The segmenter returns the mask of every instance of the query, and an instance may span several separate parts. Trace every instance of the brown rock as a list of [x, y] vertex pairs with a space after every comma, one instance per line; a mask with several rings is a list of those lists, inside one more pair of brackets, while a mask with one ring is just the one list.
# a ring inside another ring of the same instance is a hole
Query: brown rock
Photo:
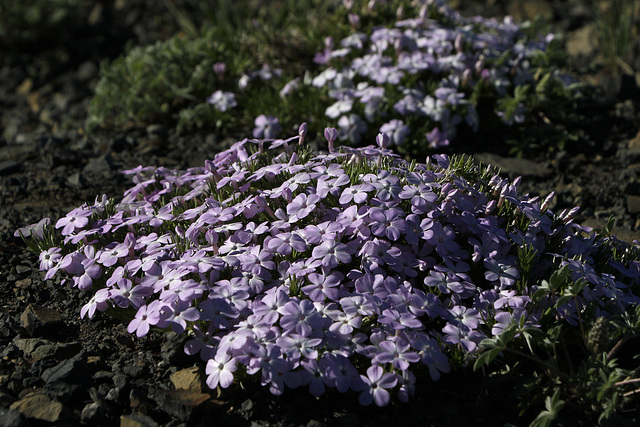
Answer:
[[62, 316], [55, 310], [42, 306], [30, 304], [20, 316], [20, 325], [32, 336], [37, 333], [42, 333], [56, 328], [62, 326]]
[[158, 423], [151, 418], [145, 415], [135, 414], [129, 415], [122, 415], [120, 418], [120, 427], [157, 427]]
[[510, 4], [508, 10], [509, 15], [513, 17], [517, 21], [521, 22], [526, 20], [533, 21], [538, 18], [549, 19], [553, 17], [553, 10], [548, 0], [513, 0]]
[[597, 30], [595, 24], [590, 23], [574, 31], [568, 33], [567, 36], [566, 46], [567, 52], [570, 56], [591, 56], [597, 48]]
[[51, 422], [57, 422], [63, 419], [66, 411], [62, 403], [50, 399], [47, 395], [40, 393], [30, 393], [10, 405], [10, 409], [15, 409], [22, 413], [26, 417]]
[[639, 213], [640, 211], [640, 196], [634, 195], [628, 195], [627, 198], [627, 206], [629, 213], [634, 214]]
[[636, 150], [640, 151], [640, 131], [639, 131], [634, 138], [630, 140], [629, 145], [629, 149], [632, 150]]
[[170, 379], [172, 383], [176, 389], [194, 391], [200, 393], [203, 391], [203, 379], [202, 370], [197, 367], [191, 367], [179, 371], [171, 375]]

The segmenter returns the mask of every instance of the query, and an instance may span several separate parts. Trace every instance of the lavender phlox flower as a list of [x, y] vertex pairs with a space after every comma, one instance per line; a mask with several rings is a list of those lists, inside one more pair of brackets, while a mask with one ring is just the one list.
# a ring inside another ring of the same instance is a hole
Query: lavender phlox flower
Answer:
[[146, 305], [142, 305], [138, 310], [133, 320], [128, 324], [127, 331], [130, 333], [136, 332], [136, 336], [141, 337], [146, 335], [149, 331], [151, 326], [158, 324], [160, 321], [160, 302], [156, 300]]
[[351, 69], [361, 76], [365, 77], [369, 77], [375, 74], [383, 65], [383, 58], [381, 54], [377, 53], [370, 53], [354, 59], [351, 64]]
[[330, 118], [335, 119], [347, 113], [351, 112], [353, 105], [353, 99], [342, 99], [337, 101], [326, 109], [325, 115]]
[[338, 239], [338, 235], [345, 230], [345, 226], [341, 222], [325, 221], [317, 225], [309, 224], [300, 233], [309, 245], [317, 245], [321, 243], [325, 240], [334, 240]]
[[195, 355], [199, 353], [201, 360], [206, 362], [210, 359], [214, 359], [218, 346], [219, 338], [215, 335], [216, 329], [210, 322], [206, 330], [202, 330], [200, 326], [196, 323], [192, 326], [193, 338], [184, 343], [184, 350], [187, 355]]
[[405, 403], [409, 402], [410, 398], [414, 396], [415, 392], [416, 377], [412, 372], [407, 370], [404, 370], [397, 374], [399, 388], [398, 391], [398, 398], [401, 402]]
[[300, 301], [290, 301], [285, 304], [282, 309], [283, 314], [280, 320], [280, 324], [284, 330], [295, 332], [303, 336], [310, 336], [314, 328], [319, 330], [325, 322], [321, 315], [317, 311], [311, 301], [306, 300]]
[[419, 329], [423, 328], [422, 322], [409, 312], [401, 312], [392, 308], [382, 310], [382, 313], [378, 319], [379, 323], [387, 325], [394, 330], [403, 329]]
[[493, 336], [497, 336], [501, 335], [504, 329], [512, 323], [519, 323], [524, 316], [525, 320], [528, 315], [527, 310], [522, 307], [515, 307], [512, 312], [507, 311], [497, 310], [493, 318], [495, 322], [492, 327], [491, 333]]
[[19, 228], [14, 232], [14, 237], [31, 237], [38, 240], [42, 240], [44, 237], [44, 229], [50, 225], [50, 218], [46, 217], [42, 219], [37, 223], [28, 226]]
[[444, 273], [432, 270], [429, 275], [430, 276], [425, 277], [424, 282], [426, 286], [433, 287], [437, 288], [439, 292], [448, 293], [452, 292], [456, 293], [460, 293], [464, 292], [464, 285], [460, 281], [458, 277], [451, 273]]
[[[272, 324], [266, 322], [262, 316], [255, 314], [251, 314], [244, 319], [240, 321], [234, 326], [236, 331], [238, 332], [247, 331], [251, 333], [248, 337], [254, 340], [258, 340], [266, 336], [272, 329]], [[223, 344], [221, 340], [221, 345]]]
[[57, 247], [52, 247], [42, 251], [39, 256], [39, 262], [40, 260], [39, 269], [42, 271], [47, 271], [51, 269], [62, 259], [61, 248]]
[[491, 282], [499, 282], [500, 289], [508, 288], [514, 285], [520, 276], [519, 272], [515, 264], [514, 260], [507, 259], [503, 260], [491, 259], [485, 259], [484, 264], [487, 269], [484, 275], [487, 280]]
[[411, 203], [411, 209], [414, 214], [422, 214], [432, 207], [433, 207], [439, 196], [433, 191], [432, 186], [423, 184], [415, 185], [410, 184], [408, 185], [404, 185], [403, 189], [397, 196], [404, 200], [409, 199]]
[[73, 210], [67, 214], [64, 218], [59, 219], [56, 223], [55, 229], [62, 228], [61, 234], [64, 236], [68, 235], [87, 226], [89, 222], [89, 217], [92, 215], [93, 211], [85, 206], [83, 206]]
[[353, 201], [354, 203], [359, 204], [366, 202], [368, 198], [368, 193], [376, 188], [373, 185], [366, 183], [346, 187], [343, 191], [339, 199], [339, 203], [343, 205], [348, 205]]
[[[195, 300], [202, 296], [206, 288], [203, 284], [192, 279], [185, 280], [173, 281], [169, 286], [161, 291], [160, 298], [163, 302], [171, 303], [179, 299], [180, 300], [188, 302]], [[142, 287], [146, 290], [150, 288]]]
[[103, 252], [102, 250], [97, 261], [106, 267], [110, 267], [117, 263], [120, 259], [125, 257], [129, 255], [129, 248], [128, 244], [124, 243], [117, 243], [110, 248], [106, 248]]
[[321, 302], [327, 298], [330, 300], [337, 300], [339, 293], [339, 287], [343, 278], [344, 278], [342, 274], [338, 272], [328, 274], [320, 273], [312, 273], [307, 276], [310, 284], [306, 285], [301, 288], [302, 292], [309, 296], [310, 300], [316, 302], [316, 301]]
[[380, 128], [380, 132], [388, 134], [390, 138], [390, 143], [397, 145], [402, 145], [410, 133], [410, 128], [401, 121], [403, 120], [393, 119], [387, 123], [383, 124]]
[[466, 326], [470, 329], [477, 329], [479, 325], [485, 322], [480, 318], [480, 314], [477, 309], [469, 308], [461, 305], [457, 305], [447, 310], [449, 311], [449, 321], [456, 324], [458, 323], [462, 324]]
[[332, 153], [334, 150], [334, 144], [338, 137], [338, 130], [334, 128], [330, 127], [326, 127], [324, 131], [324, 135], [328, 143], [329, 152]]
[[348, 246], [340, 242], [326, 238], [320, 245], [313, 248], [312, 253], [312, 258], [317, 258], [322, 260], [322, 265], [328, 268], [335, 268], [341, 263], [349, 263], [351, 260], [351, 252]]
[[350, 142], [355, 144], [359, 143], [361, 139], [363, 134], [367, 132], [367, 126], [365, 122], [361, 119], [359, 115], [356, 114], [342, 115], [338, 121], [339, 133], [341, 139], [350, 141]]
[[280, 91], [278, 95], [282, 98], [286, 98], [297, 90], [299, 89], [301, 80], [299, 77], [296, 77], [286, 83]]
[[270, 139], [275, 138], [280, 130], [280, 125], [278, 119], [275, 117], [262, 114], [258, 116], [255, 120], [255, 127], [253, 131], [253, 138], [263, 138]]
[[341, 187], [350, 183], [350, 179], [345, 173], [335, 178], [325, 179], [318, 179], [317, 184], [316, 191], [316, 195], [321, 198], [326, 198], [329, 193], [335, 196], [339, 196], [342, 190]]
[[458, 344], [467, 352], [471, 353], [475, 351], [479, 342], [486, 336], [480, 332], [472, 329], [461, 323], [456, 324], [448, 323], [442, 330], [446, 334], [443, 340], [445, 343], [454, 344]]
[[200, 316], [200, 311], [191, 305], [191, 302], [183, 301], [178, 299], [169, 304], [162, 304], [160, 307], [160, 316], [157, 325], [162, 328], [170, 326], [174, 332], [181, 333], [187, 328], [187, 321], [192, 322], [197, 321]]
[[420, 317], [426, 313], [431, 319], [441, 317], [446, 318], [448, 313], [446, 308], [442, 306], [442, 303], [436, 295], [430, 292], [426, 294], [419, 289], [413, 289], [410, 296], [407, 306], [408, 310], [416, 316]]
[[327, 68], [315, 77], [313, 78], [312, 82], [312, 86], [320, 88], [326, 87], [331, 82], [337, 77], [339, 73], [336, 69], [332, 68]]
[[368, 213], [368, 215], [371, 221], [370, 226], [372, 233], [377, 236], [385, 236], [391, 240], [395, 241], [399, 239], [406, 229], [406, 222], [402, 217], [403, 211], [399, 209], [395, 209], [384, 210], [380, 208], [371, 208]]
[[395, 368], [403, 371], [409, 368], [410, 363], [415, 363], [420, 360], [420, 356], [414, 351], [410, 351], [411, 345], [405, 340], [395, 336], [394, 336], [378, 344], [380, 351], [375, 354], [373, 361], [380, 364], [391, 363]]
[[106, 288], [103, 288], [96, 291], [96, 292], [86, 304], [81, 308], [80, 313], [81, 318], [84, 318], [87, 314], [89, 318], [93, 318], [96, 310], [101, 311], [105, 311], [109, 306], [110, 290]]
[[86, 290], [91, 288], [93, 284], [93, 280], [95, 280], [102, 276], [102, 270], [100, 266], [95, 263], [95, 259], [86, 259], [81, 262], [83, 272], [73, 277], [74, 285], [80, 289]]
[[339, 392], [343, 393], [349, 390], [360, 391], [364, 389], [364, 384], [358, 372], [351, 363], [348, 358], [342, 355], [333, 353], [325, 353], [320, 360], [320, 365], [323, 369], [327, 383], [336, 388]]
[[203, 321], [209, 321], [213, 328], [228, 329], [230, 326], [230, 319], [236, 319], [239, 315], [239, 311], [229, 302], [223, 298], [210, 295], [207, 299], [198, 304], [198, 308], [200, 311], [199, 319]]
[[382, 149], [384, 149], [388, 148], [391, 142], [389, 135], [385, 133], [379, 133], [377, 137], [376, 138], [376, 142], [378, 146]]
[[301, 358], [312, 359], [318, 359], [318, 351], [317, 347], [323, 342], [322, 338], [305, 337], [295, 333], [293, 334], [280, 336], [276, 340], [276, 344], [281, 347], [281, 348], [290, 360], [294, 362], [299, 362]]
[[234, 93], [220, 90], [217, 90], [208, 97], [206, 101], [210, 104], [214, 106], [218, 111], [225, 112], [228, 110], [237, 106], [237, 104]]
[[498, 297], [493, 304], [494, 309], [500, 309], [508, 307], [513, 308], [522, 308], [527, 304], [531, 302], [531, 297], [524, 295], [517, 295], [515, 290], [500, 290]]
[[386, 406], [390, 400], [390, 395], [387, 389], [392, 389], [397, 383], [397, 379], [395, 373], [385, 373], [382, 367], [374, 365], [367, 369], [367, 375], [361, 375], [361, 378], [366, 388], [361, 393], [359, 396], [359, 400], [360, 404], [367, 406], [374, 402], [378, 407]]
[[221, 297], [225, 299], [235, 307], [239, 311], [241, 311], [249, 305], [249, 300], [250, 295], [248, 286], [240, 285], [234, 285], [228, 280], [218, 280], [212, 290], [212, 294], [217, 297]]
[[145, 304], [145, 299], [153, 294], [153, 290], [147, 287], [140, 285], [135, 285], [135, 287], [130, 279], [119, 279], [116, 286], [110, 288], [110, 297], [117, 307], [125, 308], [131, 306], [136, 309]]
[[305, 385], [309, 384], [309, 392], [314, 396], [318, 397], [325, 393], [326, 388], [325, 385], [331, 385], [331, 383], [324, 373], [317, 360], [313, 359], [304, 359], [299, 363], [304, 369], [300, 371], [301, 385]]
[[397, 198], [402, 189], [399, 177], [386, 170], [382, 170], [371, 184], [375, 186], [377, 190], [376, 195], [377, 198], [383, 201], [388, 201]]
[[333, 322], [329, 328], [329, 331], [338, 333], [342, 335], [348, 335], [352, 333], [356, 329], [361, 327], [362, 321], [362, 317], [356, 314], [349, 314], [342, 311], [337, 310], [337, 315], [333, 317]]
[[449, 146], [450, 142], [446, 134], [437, 127], [435, 127], [431, 132], [427, 133], [426, 138], [429, 143], [429, 147], [433, 149], [443, 148], [444, 147]]
[[291, 216], [295, 217], [296, 221], [305, 218], [312, 212], [316, 209], [317, 204], [321, 199], [318, 195], [314, 194], [307, 195], [302, 193], [295, 197], [291, 203], [287, 205], [287, 214]]
[[273, 236], [269, 236], [265, 241], [265, 247], [274, 253], [282, 255], [289, 255], [294, 250], [298, 252], [303, 252], [307, 249], [307, 245], [303, 237], [297, 232], [281, 232]]
[[251, 357], [247, 366], [247, 374], [252, 375], [262, 370], [262, 378], [263, 386], [276, 379], [278, 373], [282, 373], [286, 371], [288, 367], [287, 362], [281, 357], [282, 355], [280, 347], [274, 343], [263, 345], [254, 344], [250, 348]]
[[242, 328], [237, 328], [230, 331], [218, 339], [218, 343], [216, 347], [218, 354], [225, 353], [232, 355], [240, 355], [243, 351], [243, 350], [253, 343], [255, 338], [261, 333], [253, 328], [244, 327]]
[[440, 372], [447, 373], [451, 370], [447, 356], [443, 352], [436, 339], [423, 332], [415, 331], [409, 331], [407, 334], [410, 344], [417, 352], [421, 359], [422, 363], [428, 366], [432, 380], [437, 381], [441, 376]]
[[225, 352], [218, 352], [214, 358], [207, 361], [205, 372], [207, 375], [206, 384], [212, 389], [216, 389], [218, 385], [223, 388], [228, 388], [233, 382], [234, 378], [233, 374], [237, 369], [237, 361]]
[[344, 312], [348, 315], [357, 316], [355, 315], [367, 316], [371, 316], [379, 312], [378, 302], [373, 296], [364, 294], [365, 295], [355, 295], [341, 298], [339, 302]]
[[425, 114], [422, 108], [422, 100], [424, 96], [421, 91], [404, 91], [406, 92], [403, 98], [402, 98], [394, 104], [393, 109], [399, 114], [403, 116], [411, 115], [413, 113], [420, 115], [424, 115]]

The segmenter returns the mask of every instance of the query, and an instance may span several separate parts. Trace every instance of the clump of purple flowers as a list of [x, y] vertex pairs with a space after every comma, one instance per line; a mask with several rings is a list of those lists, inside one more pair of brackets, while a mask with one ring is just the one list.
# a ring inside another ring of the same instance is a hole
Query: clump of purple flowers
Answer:
[[[325, 111], [326, 121], [337, 127], [341, 141], [358, 145], [365, 136], [381, 132], [387, 133], [400, 150], [412, 153], [414, 149], [423, 152], [425, 148], [440, 150], [452, 144], [461, 125], [477, 133], [481, 122], [502, 122], [506, 125], [521, 124], [534, 112], [545, 108], [538, 97], [573, 96], [578, 86], [575, 81], [553, 69], [545, 57], [554, 39], [552, 34], [530, 37], [524, 28], [508, 17], [501, 21], [479, 17], [465, 18], [439, 0], [414, 2], [413, 16], [400, 7], [397, 13], [398, 19], [393, 22], [354, 32], [336, 43], [331, 38], [322, 53], [316, 55], [316, 62], [325, 68], [308, 82], [319, 98], [329, 100]], [[552, 95], [548, 92], [552, 87], [559, 91]], [[482, 102], [481, 112], [476, 107]]]
[[[288, 388], [304, 387], [315, 397], [329, 389], [358, 392], [360, 404], [388, 405], [392, 396], [406, 402], [416, 389], [416, 371], [424, 368], [435, 382], [456, 363], [467, 364], [482, 354], [483, 340], [497, 337], [513, 324], [539, 329], [544, 316], [574, 325], [581, 316], [610, 317], [637, 305], [640, 268], [636, 248], [602, 238], [572, 222], [576, 209], [555, 214], [548, 209], [550, 197], [544, 200], [519, 195], [516, 185], [466, 159], [435, 155], [422, 164], [405, 162], [386, 148], [390, 136], [381, 134], [376, 145], [315, 153], [297, 145], [300, 136], [270, 142], [244, 139], [199, 167], [184, 171], [145, 167], [125, 171], [135, 183], [118, 203], [104, 198], [74, 210], [51, 226], [46, 222], [16, 231], [40, 246], [40, 266], [49, 279], [59, 272], [70, 278], [69, 285], [90, 291], [92, 295], [80, 312], [83, 318], [111, 308], [131, 314], [127, 330], [141, 338], [156, 328], [188, 334], [184, 352], [203, 358], [209, 387], [226, 387], [252, 376], [276, 395]], [[561, 269], [573, 283], [586, 284], [569, 299], [549, 277]], [[618, 254], [602, 260], [602, 252], [612, 244]]]

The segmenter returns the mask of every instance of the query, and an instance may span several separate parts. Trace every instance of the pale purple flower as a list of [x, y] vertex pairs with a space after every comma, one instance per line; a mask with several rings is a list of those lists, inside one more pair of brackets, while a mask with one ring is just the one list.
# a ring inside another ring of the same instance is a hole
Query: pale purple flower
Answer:
[[127, 331], [130, 333], [136, 332], [136, 336], [141, 337], [146, 335], [149, 331], [150, 327], [159, 323], [160, 319], [160, 314], [158, 310], [158, 305], [156, 300], [154, 304], [144, 305], [139, 308], [133, 320], [128, 324]]
[[215, 358], [207, 361], [205, 371], [208, 376], [205, 383], [212, 389], [216, 389], [218, 385], [223, 388], [228, 388], [233, 382], [234, 378], [233, 374], [237, 369], [237, 361], [225, 352], [222, 355], [219, 351]]
[[386, 406], [390, 400], [390, 395], [387, 389], [393, 388], [397, 383], [396, 375], [392, 373], [385, 373], [382, 367], [374, 365], [367, 369], [367, 375], [361, 375], [361, 378], [364, 383], [365, 388], [359, 396], [359, 403], [365, 406], [370, 405], [373, 401], [378, 407]]
[[266, 243], [267, 248], [275, 253], [283, 255], [289, 255], [294, 250], [298, 252], [304, 252], [307, 247], [306, 243], [302, 237], [298, 233], [292, 232], [281, 232], [276, 235], [271, 237]]
[[282, 309], [283, 315], [280, 320], [280, 324], [285, 330], [294, 331], [303, 336], [310, 336], [313, 329], [320, 329], [324, 323], [322, 318], [315, 308], [312, 302], [308, 300], [304, 300], [299, 302], [294, 301], [290, 301], [285, 304]]
[[347, 116], [343, 115], [338, 121], [339, 132], [341, 140], [347, 140], [352, 143], [356, 144], [360, 142], [362, 136], [367, 130], [367, 126], [365, 122], [356, 114], [351, 114]]
[[228, 110], [237, 106], [237, 103], [235, 99], [235, 95], [231, 92], [226, 92], [221, 90], [217, 90], [206, 100], [209, 104], [213, 105], [218, 111], [225, 112]]
[[322, 265], [328, 268], [333, 268], [337, 266], [341, 263], [349, 263], [351, 260], [351, 254], [347, 245], [333, 240], [327, 239], [319, 246], [313, 247], [312, 255], [314, 258], [318, 258], [322, 260]]
[[52, 247], [48, 249], [41, 252], [39, 256], [40, 263], [39, 267], [41, 271], [47, 271], [54, 267], [62, 258], [62, 255], [60, 254], [61, 248], [56, 247]]
[[66, 217], [59, 219], [56, 223], [55, 228], [62, 228], [61, 234], [66, 236], [76, 231], [85, 227], [89, 222], [89, 217], [93, 214], [92, 210], [82, 207], [75, 209], [68, 213]]
[[280, 130], [280, 125], [278, 119], [272, 116], [260, 115], [255, 120], [255, 127], [253, 131], [253, 138], [262, 138], [271, 139], [275, 138]]
[[431, 132], [427, 133], [426, 138], [429, 144], [429, 147], [435, 149], [446, 147], [450, 145], [450, 142], [445, 133], [441, 131], [437, 126]]
[[287, 214], [294, 217], [298, 220], [305, 218], [312, 212], [316, 210], [317, 203], [321, 200], [320, 197], [314, 194], [307, 195], [302, 193], [295, 197], [291, 203], [287, 205]]
[[410, 128], [401, 121], [403, 120], [393, 119], [387, 123], [383, 124], [380, 128], [380, 132], [384, 133], [389, 135], [391, 144], [400, 145], [404, 143], [407, 137], [410, 133]]
[[377, 236], [385, 236], [391, 240], [395, 241], [399, 239], [406, 229], [406, 222], [402, 217], [403, 211], [399, 209], [390, 209], [386, 210], [379, 208], [370, 208], [368, 215], [371, 221], [370, 227], [373, 234]]
[[485, 278], [492, 282], [499, 282], [500, 289], [504, 289], [513, 286], [520, 276], [517, 267], [516, 267], [510, 263], [505, 262], [494, 259], [485, 259], [484, 264], [487, 269], [485, 273]]

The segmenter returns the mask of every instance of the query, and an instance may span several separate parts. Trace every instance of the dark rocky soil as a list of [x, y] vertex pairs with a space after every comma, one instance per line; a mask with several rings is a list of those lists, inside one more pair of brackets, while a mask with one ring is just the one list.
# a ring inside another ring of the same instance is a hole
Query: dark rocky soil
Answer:
[[[172, 27], [162, 20], [149, 17], [166, 13], [159, 3], [141, 0], [128, 2], [98, 2], [77, 26], [29, 44], [0, 46], [0, 278], [0, 426], [53, 425], [115, 425], [130, 426], [175, 425], [319, 426], [326, 425], [525, 425], [536, 413], [519, 414], [505, 397], [517, 392], [517, 384], [492, 384], [468, 373], [453, 373], [434, 383], [425, 378], [411, 404], [395, 404], [383, 409], [358, 407], [356, 395], [333, 393], [315, 401], [304, 389], [276, 398], [258, 386], [238, 387], [219, 394], [203, 385], [203, 363], [182, 353], [183, 337], [151, 334], [140, 340], [127, 333], [125, 325], [102, 314], [91, 320], [80, 320], [79, 311], [87, 296], [54, 280], [43, 280], [37, 260], [12, 233], [18, 228], [47, 217], [55, 219], [102, 194], [118, 197], [130, 184], [118, 171], [142, 164], [181, 168], [200, 165], [222, 147], [219, 137], [210, 133], [179, 134], [173, 129], [157, 124], [144, 129], [99, 130], [87, 136], [81, 131], [101, 60], [122, 54], [127, 39], [137, 45], [170, 36]], [[523, 176], [522, 191], [544, 195], [556, 191], [555, 210], [581, 205], [580, 223], [601, 227], [611, 214], [617, 218], [616, 234], [626, 240], [640, 239], [640, 103], [632, 77], [629, 91], [599, 73], [592, 39], [580, 40], [591, 23], [590, 0], [488, 2], [462, 2], [467, 12], [488, 15], [540, 13], [550, 15], [554, 29], [567, 34], [575, 73], [594, 84], [602, 83], [611, 100], [598, 105], [584, 124], [585, 138], [565, 151], [520, 159], [475, 152], [477, 159], [500, 166], [508, 177]], [[593, 420], [574, 419], [570, 424], [591, 425]]]

